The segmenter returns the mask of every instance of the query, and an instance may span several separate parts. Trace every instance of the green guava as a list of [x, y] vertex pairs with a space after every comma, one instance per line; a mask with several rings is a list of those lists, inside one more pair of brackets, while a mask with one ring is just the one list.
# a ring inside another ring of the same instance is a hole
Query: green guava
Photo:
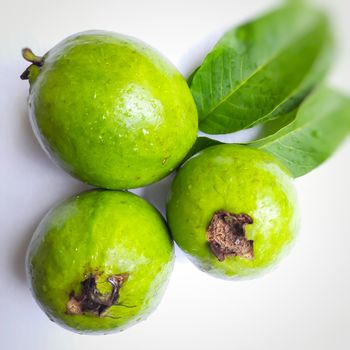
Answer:
[[30, 84], [29, 105], [30, 116], [33, 128], [43, 148], [53, 160], [74, 176], [90, 184], [109, 189], [123, 189], [141, 187], [161, 179], [178, 166], [196, 140], [198, 125], [197, 112], [194, 101], [186, 82], [177, 69], [156, 51], [144, 43], [133, 38], [110, 32], [98, 31], [88, 31], [71, 36], [61, 42], [42, 57], [35, 56], [29, 49], [23, 49], [23, 56], [33, 64], [22, 74], [21, 79], [29, 79]]
[[51, 320], [69, 329], [79, 333], [106, 333], [120, 331], [146, 318], [159, 302], [164, 291], [173, 266], [174, 255], [172, 242], [163, 218], [149, 203], [130, 192], [93, 190], [73, 197], [49, 212], [38, 226], [28, 249], [26, 263], [28, 277], [34, 297]]
[[178, 172], [173, 182], [167, 206], [167, 218], [170, 229], [176, 242], [200, 269], [221, 278], [231, 279], [255, 275], [273, 265], [282, 255], [291, 244], [298, 230], [299, 222], [296, 194], [292, 179], [287, 170], [270, 155], [259, 150], [237, 145], [220, 145], [206, 149], [185, 163]]

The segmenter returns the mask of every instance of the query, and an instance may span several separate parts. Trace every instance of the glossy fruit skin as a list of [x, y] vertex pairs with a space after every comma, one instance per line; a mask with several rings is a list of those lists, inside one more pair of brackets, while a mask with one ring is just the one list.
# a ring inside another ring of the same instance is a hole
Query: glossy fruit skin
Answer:
[[[159, 302], [162, 296], [172, 269], [174, 259], [173, 244], [164, 221], [158, 212], [148, 202], [129, 192], [96, 190], [75, 196], [50, 211], [39, 225], [28, 248], [26, 264], [29, 280], [33, 295], [43, 310], [51, 320], [73, 331], [80, 333], [107, 333], [120, 331], [146, 318]], [[110, 275], [128, 273], [129, 277], [120, 290], [120, 294], [117, 304], [108, 309], [106, 316], [98, 317], [90, 313], [79, 315], [71, 315], [67, 313], [67, 303], [71, 292], [79, 293], [81, 282], [91, 273], [99, 273], [97, 286], [101, 293], [107, 293], [110, 287], [106, 280]]]
[[53, 160], [70, 173], [83, 181], [99, 187], [111, 189], [124, 189], [141, 187], [161, 179], [178, 166], [196, 140], [198, 125], [196, 106], [186, 82], [177, 69], [156, 51], [144, 43], [133, 38], [111, 32], [97, 31], [88, 31], [68, 37], [48, 52], [44, 57], [44, 63], [42, 67], [31, 66], [29, 108], [33, 128], [42, 146]]
[[[299, 219], [296, 194], [292, 179], [287, 170], [276, 161], [271, 155], [259, 150], [237, 145], [220, 145], [206, 149], [185, 163], [178, 172], [173, 182], [167, 206], [167, 215], [168, 223], [174, 239], [197, 267], [217, 277], [231, 279], [253, 276], [272, 266], [283, 254], [291, 244], [298, 230], [299, 224]], [[207, 228], [215, 212], [223, 210], [236, 214], [248, 214], [253, 220], [253, 224], [246, 226], [246, 237], [254, 242], [254, 258], [250, 260], [237, 256], [227, 256], [224, 261], [219, 261], [209, 247], [207, 237]]]

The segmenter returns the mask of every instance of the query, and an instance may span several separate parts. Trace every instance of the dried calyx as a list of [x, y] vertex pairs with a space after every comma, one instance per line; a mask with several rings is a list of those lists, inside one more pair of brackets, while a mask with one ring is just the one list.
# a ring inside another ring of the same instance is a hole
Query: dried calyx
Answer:
[[97, 276], [91, 273], [88, 278], [81, 282], [81, 291], [79, 295], [75, 295], [75, 293], [71, 292], [69, 300], [67, 304], [67, 313], [73, 315], [83, 314], [89, 312], [101, 318], [107, 310], [112, 306], [117, 304], [119, 296], [120, 289], [129, 276], [126, 272], [125, 274], [112, 275], [108, 277], [106, 281], [110, 283], [112, 288], [111, 292], [106, 294], [100, 293], [97, 288], [96, 281]]
[[217, 211], [213, 216], [207, 228], [207, 236], [210, 248], [214, 255], [217, 257], [219, 261], [224, 261], [227, 256], [238, 256], [250, 260], [254, 258], [253, 247], [253, 240], [248, 240], [245, 236], [245, 225], [253, 223], [253, 219], [247, 214], [234, 214], [224, 211]]

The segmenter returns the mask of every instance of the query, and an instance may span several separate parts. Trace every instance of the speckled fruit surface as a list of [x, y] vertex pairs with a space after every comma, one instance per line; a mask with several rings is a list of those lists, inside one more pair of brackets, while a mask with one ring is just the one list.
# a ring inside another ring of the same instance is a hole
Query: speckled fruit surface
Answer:
[[164, 291], [173, 266], [174, 255], [173, 244], [164, 221], [158, 212], [144, 200], [137, 196], [127, 192], [94, 190], [75, 196], [50, 211], [38, 226], [28, 249], [26, 265], [32, 292], [37, 301], [49, 318], [67, 328], [80, 333], [106, 333], [120, 331], [133, 324], [146, 318], [157, 305]]
[[141, 41], [123, 35], [101, 31], [88, 31], [68, 37], [44, 55], [40, 64], [30, 66], [27, 76], [30, 82], [29, 108], [33, 127], [42, 146], [56, 162], [73, 175], [90, 184], [111, 189], [121, 189], [141, 187], [156, 181], [168, 175], [180, 163], [196, 140], [198, 120], [195, 104], [186, 82], [176, 68], [157, 52]]
[[[178, 172], [173, 182], [167, 206], [168, 223], [174, 238], [177, 243], [200, 269], [216, 276], [228, 279], [255, 275], [273, 265], [283, 254], [293, 241], [299, 226], [299, 219], [296, 194], [291, 176], [272, 156], [262, 151], [238, 145], [220, 145], [206, 149], [185, 163]], [[234, 229], [235, 235], [229, 230]]]

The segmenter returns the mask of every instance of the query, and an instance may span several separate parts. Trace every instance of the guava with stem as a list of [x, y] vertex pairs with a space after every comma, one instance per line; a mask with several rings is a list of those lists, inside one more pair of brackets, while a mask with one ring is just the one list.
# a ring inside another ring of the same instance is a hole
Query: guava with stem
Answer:
[[299, 218], [296, 193], [292, 178], [287, 170], [271, 155], [263, 151], [239, 145], [218, 145], [206, 149], [189, 160], [181, 167], [173, 181], [167, 207], [167, 218], [174, 240], [200, 269], [221, 278], [232, 279], [256, 275], [274, 265], [293, 242], [299, 227]]
[[32, 63], [20, 77], [30, 81], [29, 106], [30, 118], [36, 135], [44, 149], [54, 161], [70, 173], [83, 181], [99, 187], [111, 189], [126, 189], [144, 186], [163, 178], [179, 165], [196, 140], [198, 126], [197, 111], [193, 98], [185, 80], [172, 64], [153, 48], [138, 40], [124, 35], [102, 31], [87, 31], [70, 36], [55, 46], [42, 57], [36, 55], [29, 49], [23, 49], [23, 57]]
[[173, 243], [163, 218], [149, 203], [137, 196], [128, 192], [100, 190], [95, 190], [74, 196], [50, 211], [38, 226], [28, 249], [26, 263], [28, 276], [33, 295], [41, 307], [51, 320], [69, 329], [79, 333], [106, 333], [120, 331], [146, 318], [159, 302], [163, 294], [172, 269], [174, 260]]

